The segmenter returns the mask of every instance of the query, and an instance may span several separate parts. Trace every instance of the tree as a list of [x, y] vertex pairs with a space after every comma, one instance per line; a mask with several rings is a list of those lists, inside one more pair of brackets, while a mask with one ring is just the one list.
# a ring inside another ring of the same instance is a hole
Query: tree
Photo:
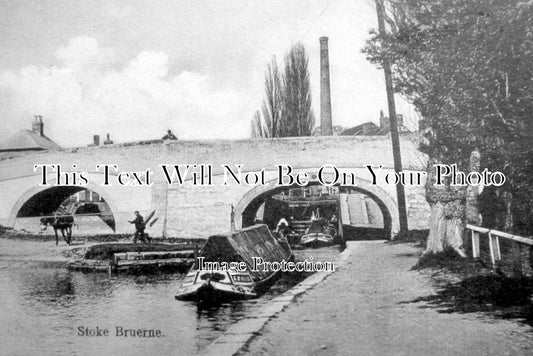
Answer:
[[256, 111], [252, 124], [252, 137], [277, 137], [281, 136], [282, 128], [281, 116], [282, 112], [282, 90], [281, 79], [276, 59], [274, 55], [270, 64], [268, 64], [265, 76], [265, 98], [263, 102], [261, 111]]
[[530, 25], [533, 20], [533, 3], [525, 1], [497, 0], [396, 0], [388, 4], [388, 22], [392, 32], [386, 36], [379, 36], [374, 32], [365, 49], [370, 60], [379, 65], [385, 57], [392, 63], [396, 89], [413, 103], [431, 129], [421, 150], [428, 154], [430, 163], [426, 197], [432, 209], [427, 252], [437, 252], [449, 245], [461, 253], [462, 237], [465, 215], [466, 187], [434, 186], [431, 173], [433, 163], [457, 164], [461, 170], [468, 171], [471, 153], [477, 149], [481, 156], [481, 169], [498, 170], [506, 175], [508, 182], [502, 189], [502, 195], [511, 196], [515, 214], [514, 230], [533, 227], [524, 217], [530, 217], [533, 199], [532, 178], [533, 169], [531, 141], [533, 134], [533, 102], [531, 98], [533, 75], [530, 64], [533, 59], [533, 33]]
[[282, 106], [283, 136], [310, 136], [315, 123], [314, 114], [311, 107], [312, 102], [311, 97], [311, 91], [308, 64], [308, 58], [305, 52], [305, 49], [302, 44], [296, 44], [291, 49], [285, 60], [283, 80], [283, 104]]
[[315, 120], [311, 105], [311, 92], [308, 65], [308, 58], [302, 44], [296, 44], [290, 50], [284, 61], [284, 70], [281, 76], [274, 56], [265, 73], [265, 98], [263, 102], [261, 111], [256, 111], [252, 124], [252, 137], [278, 137], [301, 136], [310, 136]]

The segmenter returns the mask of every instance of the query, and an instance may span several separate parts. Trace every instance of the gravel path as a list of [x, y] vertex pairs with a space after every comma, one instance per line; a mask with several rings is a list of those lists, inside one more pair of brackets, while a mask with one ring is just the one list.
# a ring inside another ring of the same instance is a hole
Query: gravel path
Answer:
[[400, 244], [394, 245], [376, 241], [350, 243], [351, 254], [346, 264], [336, 272], [292, 303], [275, 319], [269, 321], [259, 336], [253, 339], [241, 354], [266, 355], [499, 355], [533, 355], [533, 329], [515, 321], [494, 319], [478, 314], [444, 314], [422, 302], [411, 302], [417, 298], [434, 294], [434, 290], [429, 276], [411, 270], [421, 251], [409, 245]]

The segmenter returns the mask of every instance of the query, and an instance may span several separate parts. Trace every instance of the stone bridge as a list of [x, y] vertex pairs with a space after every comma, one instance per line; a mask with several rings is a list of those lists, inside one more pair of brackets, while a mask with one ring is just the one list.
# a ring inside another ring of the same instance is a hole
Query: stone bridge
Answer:
[[[133, 220], [133, 211], [138, 210], [144, 215], [155, 210], [155, 222], [147, 231], [153, 236], [197, 238], [230, 229], [232, 206], [234, 210], [234, 223], [237, 228], [250, 224], [265, 196], [269, 196], [289, 187], [278, 185], [278, 165], [290, 165], [295, 173], [308, 173], [309, 184], [319, 184], [317, 174], [321, 166], [330, 165], [322, 177], [330, 183], [334, 177], [333, 166], [346, 175], [348, 185], [336, 182], [341, 192], [357, 192], [363, 194], [376, 203], [382, 213], [386, 231], [394, 234], [399, 227], [395, 186], [384, 181], [385, 175], [393, 173], [393, 161], [389, 136], [330, 136], [300, 138], [200, 141], [142, 142], [39, 152], [5, 152], [0, 154], [0, 225], [17, 229], [38, 230], [38, 216], [50, 214], [68, 197], [79, 191], [93, 191], [106, 202], [114, 220], [114, 233], [130, 233], [134, 230], [127, 220]], [[429, 209], [424, 197], [423, 182], [406, 186], [407, 208], [410, 228], [426, 228]], [[404, 172], [425, 171], [426, 157], [417, 151], [417, 136], [413, 134], [401, 135], [402, 156]], [[195, 165], [179, 185], [175, 175], [170, 185], [160, 165], [168, 165], [169, 173], [178, 163], [185, 171], [184, 164]], [[211, 181], [198, 179], [195, 185], [193, 172], [197, 171], [197, 179], [202, 174], [198, 166], [202, 165], [211, 165]], [[42, 168], [35, 169], [35, 165], [60, 165], [62, 174], [58, 177], [57, 171], [48, 167], [44, 186]], [[223, 165], [227, 165], [237, 175], [237, 165], [242, 165], [240, 185]], [[142, 186], [130, 173], [151, 170], [149, 185], [145, 181], [145, 174], [138, 173]], [[96, 165], [115, 164], [119, 170], [110, 169], [106, 186], [104, 169]], [[365, 166], [370, 164], [375, 167], [377, 184], [372, 184], [372, 175]], [[256, 175], [265, 181], [253, 185]], [[248, 182], [243, 181], [246, 173], [250, 173]], [[119, 183], [119, 177], [125, 185]]]

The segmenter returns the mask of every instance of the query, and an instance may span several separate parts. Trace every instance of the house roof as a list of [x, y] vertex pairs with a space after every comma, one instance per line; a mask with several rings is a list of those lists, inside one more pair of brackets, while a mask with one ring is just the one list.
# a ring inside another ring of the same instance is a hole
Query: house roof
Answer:
[[372, 135], [386, 135], [390, 130], [387, 128], [381, 128], [376, 125], [372, 122], [367, 122], [351, 128], [349, 128], [344, 130], [340, 135], [347, 136]]
[[44, 135], [42, 136], [37, 133], [33, 131], [23, 129], [19, 131], [7, 140], [0, 144], [0, 151], [12, 151], [35, 150], [56, 150], [61, 149], [61, 147]]

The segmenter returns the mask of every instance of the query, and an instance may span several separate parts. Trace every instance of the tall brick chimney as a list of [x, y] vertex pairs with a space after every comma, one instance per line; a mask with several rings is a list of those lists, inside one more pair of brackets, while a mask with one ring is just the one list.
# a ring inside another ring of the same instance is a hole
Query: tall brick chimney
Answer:
[[110, 135], [108, 132], [106, 135], [106, 140], [102, 143], [105, 145], [113, 144], [113, 142], [114, 141], [110, 140]]
[[40, 136], [44, 136], [44, 124], [42, 120], [42, 116], [40, 115], [36, 115], [34, 116], [35, 120], [32, 123], [32, 131], [40, 135]]
[[320, 98], [321, 102], [321, 111], [320, 115], [321, 119], [321, 135], [332, 135], [332, 123], [331, 102], [330, 83], [329, 64], [328, 41], [328, 37], [320, 37], [320, 49], [321, 65], [320, 69], [321, 75], [321, 84], [320, 82], [321, 90]]
[[388, 117], [385, 117], [383, 111], [384, 110], [380, 110], [380, 115], [379, 119], [380, 123], [380, 128], [387, 128], [391, 125], [390, 124]]

